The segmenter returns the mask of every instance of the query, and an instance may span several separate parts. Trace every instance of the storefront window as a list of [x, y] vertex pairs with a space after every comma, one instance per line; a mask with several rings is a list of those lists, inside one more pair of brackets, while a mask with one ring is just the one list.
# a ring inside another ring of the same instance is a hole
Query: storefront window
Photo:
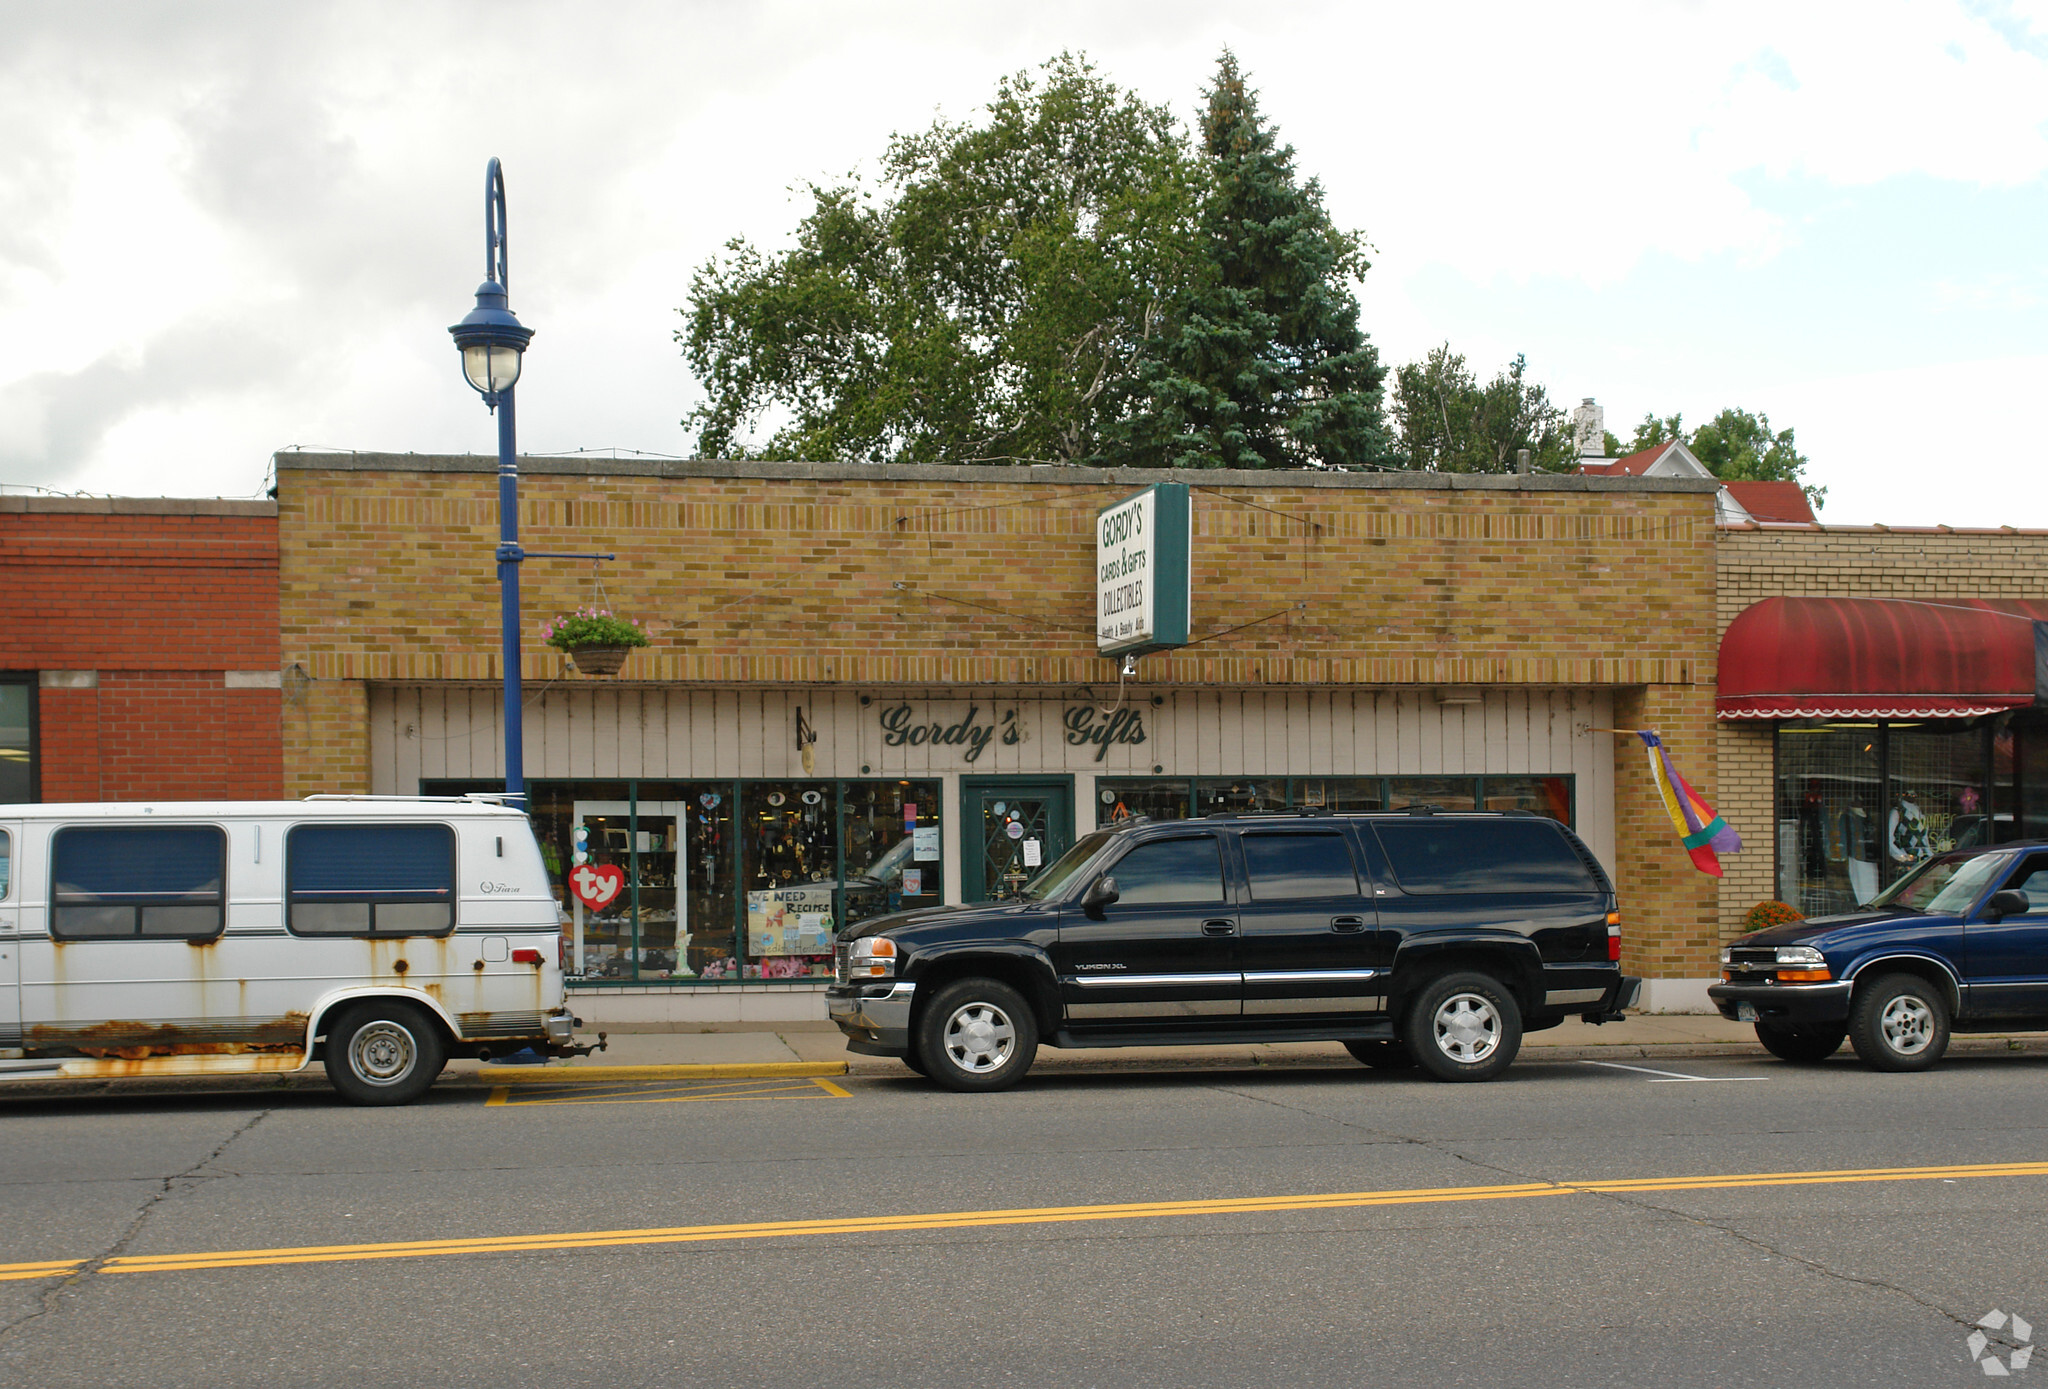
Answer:
[[1140, 816], [1159, 821], [1180, 820], [1189, 816], [1190, 783], [1184, 779], [1159, 780], [1155, 779], [1113, 780], [1105, 779], [1097, 782], [1097, 825], [1104, 826]]
[[0, 804], [25, 803], [34, 800], [34, 740], [32, 734], [32, 712], [35, 689], [25, 678], [0, 679]]
[[1787, 724], [1780, 727], [1778, 741], [1777, 827], [1779, 895], [1809, 917], [1852, 910], [1874, 898], [1888, 875], [1884, 874], [1886, 825], [1880, 752], [1881, 730], [1876, 723]]
[[2048, 837], [2048, 727], [2039, 727], [2030, 722], [2020, 722], [2014, 729], [2017, 753], [2019, 788], [2018, 801], [2023, 816], [2019, 838]]
[[1384, 779], [1375, 778], [1327, 778], [1295, 779], [1290, 803], [1299, 808], [1317, 808], [1335, 812], [1377, 811], [1386, 808]]
[[1289, 804], [1286, 778], [1261, 778], [1243, 777], [1227, 779], [1201, 779], [1194, 783], [1195, 812], [1198, 816], [1222, 813], [1241, 813], [1282, 810]]
[[[589, 982], [662, 982], [818, 978], [831, 975], [832, 938], [841, 925], [888, 912], [944, 901], [940, 783], [933, 781], [841, 782], [535, 782], [529, 786], [533, 823], [573, 953], [579, 939], [581, 966], [571, 976]], [[571, 891], [577, 827], [582, 827], [598, 895], [616, 885], [615, 894], [598, 906]], [[422, 794], [459, 794], [498, 786], [439, 782], [422, 784]]]
[[1570, 778], [1554, 776], [1488, 776], [1483, 781], [1484, 809], [1491, 811], [1522, 811], [1570, 824], [1572, 819]]
[[739, 976], [734, 940], [736, 889], [730, 859], [733, 787], [728, 782], [639, 783], [635, 783], [639, 898], [638, 978], [646, 979], [713, 979]]
[[1402, 809], [1414, 804], [1430, 804], [1446, 810], [1522, 811], [1573, 824], [1574, 778], [1568, 775], [1507, 776], [1224, 778], [1203, 779], [1125, 778], [1098, 781], [1097, 826], [1106, 826], [1141, 814], [1156, 820], [1179, 820], [1193, 814], [1248, 813], [1294, 809], [1349, 813]]
[[940, 783], [933, 781], [898, 781], [845, 784], [845, 881], [841, 907], [847, 925], [891, 912], [942, 903], [943, 869], [940, 840]]
[[1983, 726], [1957, 726], [1956, 720], [1888, 726], [1890, 802], [1886, 813], [1887, 847], [1894, 877], [1935, 853], [1993, 842], [1987, 793], [1986, 740]]
[[793, 978], [830, 975], [832, 944], [838, 928], [834, 910], [837, 858], [835, 786], [830, 782], [749, 782], [742, 792], [741, 878], [746, 897], [744, 978]]
[[1388, 779], [1389, 809], [1399, 810], [1414, 805], [1432, 805], [1443, 811], [1470, 811], [1476, 809], [1478, 795], [1475, 778], [1436, 776], [1432, 777], [1396, 777]]

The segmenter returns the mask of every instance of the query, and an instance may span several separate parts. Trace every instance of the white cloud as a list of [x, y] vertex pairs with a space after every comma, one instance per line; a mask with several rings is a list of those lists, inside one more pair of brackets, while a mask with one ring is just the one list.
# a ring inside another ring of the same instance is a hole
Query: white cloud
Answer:
[[[788, 189], [874, 157], [890, 132], [970, 113], [1004, 73], [1082, 48], [1114, 79], [1191, 116], [1218, 49], [1231, 44], [1343, 223], [1364, 227], [1378, 248], [1366, 295], [1369, 327], [1396, 359], [1449, 336], [1479, 364], [1523, 350], [1561, 394], [1677, 402], [1720, 380], [1747, 395], [1831, 374], [1831, 362], [1762, 380], [1742, 363], [1743, 343], [1692, 342], [1682, 360], [1630, 340], [1589, 355], [1562, 323], [1552, 344], [1480, 311], [1447, 320], [1430, 285], [1447, 278], [1503, 296], [1555, 281], [1611, 292], [1653, 257], [1706, 267], [1692, 295], [1725, 297], [1743, 272], [1815, 232], [1759, 198], [1772, 178], [1846, 188], [1914, 174], [1962, 187], [2033, 187], [2048, 168], [2048, 42], [2043, 0], [2025, 6], [1588, 4], [1559, 7], [1320, 4], [1131, 3], [1112, 7], [1062, 0], [1030, 7], [784, 1], [751, 5], [84, 4], [12, 11], [0, 96], [11, 151], [0, 165], [0, 481], [113, 490], [250, 493], [272, 448], [296, 443], [433, 451], [492, 447], [490, 420], [461, 383], [446, 335], [481, 274], [481, 182], [486, 156], [506, 159], [516, 309], [538, 333], [521, 395], [521, 442], [537, 451], [612, 444], [680, 453], [691, 387], [671, 338], [692, 270], [733, 234], [776, 243], [802, 212]], [[1966, 286], [2043, 282], [2038, 268], [1977, 265], [1962, 245], [1943, 248], [1956, 294], [1905, 312], [2012, 312], [1972, 301]], [[1823, 435], [1886, 457], [1923, 456], [1898, 441], [1825, 428], [1783, 407], [1818, 460]], [[1853, 384], [1805, 395], [1817, 412], [1851, 409]], [[1684, 318], [1684, 298], [1637, 308], [1640, 322]]]

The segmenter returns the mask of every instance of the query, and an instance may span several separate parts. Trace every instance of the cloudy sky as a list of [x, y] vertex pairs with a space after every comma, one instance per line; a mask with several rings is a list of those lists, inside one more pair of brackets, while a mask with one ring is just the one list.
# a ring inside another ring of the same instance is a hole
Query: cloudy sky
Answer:
[[469, 308], [482, 268], [482, 173], [493, 154], [507, 169], [514, 307], [537, 334], [519, 390], [521, 449], [690, 452], [680, 419], [698, 397], [672, 338], [691, 272], [733, 235], [779, 245], [803, 209], [797, 186], [871, 162], [891, 132], [974, 113], [1001, 75], [1079, 49], [1116, 81], [1191, 116], [1218, 51], [1231, 46], [1340, 222], [1363, 230], [1376, 251], [1362, 294], [1367, 328], [1395, 363], [1447, 340], [1487, 373], [1519, 351], [1558, 400], [1597, 397], [1619, 435], [1648, 410], [1700, 420], [1736, 404], [1795, 427], [1833, 522], [2048, 526], [2048, 234], [2048, 0], [1722, 4], [1115, 3], [483, 3], [0, 3], [0, 487], [144, 495], [257, 495], [279, 448], [491, 452], [495, 435], [444, 331]]

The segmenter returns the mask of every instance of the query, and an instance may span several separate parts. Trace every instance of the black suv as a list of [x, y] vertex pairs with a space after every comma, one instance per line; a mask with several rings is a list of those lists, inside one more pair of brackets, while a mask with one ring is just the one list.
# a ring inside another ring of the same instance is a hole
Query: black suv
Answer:
[[950, 1090], [991, 1091], [1013, 1085], [1029, 1069], [1041, 1040], [1064, 1047], [1337, 1039], [1369, 1066], [1419, 1065], [1441, 1080], [1489, 1080], [1514, 1060], [1523, 1032], [1555, 1026], [1574, 1013], [1594, 1022], [1613, 1020], [1635, 1000], [1641, 982], [1619, 974], [1619, 917], [1612, 888], [1593, 855], [1566, 826], [1522, 813], [1447, 814], [1424, 807], [1401, 814], [1230, 815], [1171, 822], [1130, 821], [1085, 837], [1008, 902], [931, 909], [877, 918], [841, 933], [828, 1009], [856, 1052], [896, 1057]]

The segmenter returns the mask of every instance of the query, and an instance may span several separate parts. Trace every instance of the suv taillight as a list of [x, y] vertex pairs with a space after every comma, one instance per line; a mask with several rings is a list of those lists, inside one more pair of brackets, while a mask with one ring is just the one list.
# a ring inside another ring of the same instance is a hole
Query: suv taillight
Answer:
[[1620, 912], [1614, 911], [1609, 913], [1606, 920], [1607, 938], [1607, 957], [1610, 962], [1618, 962], [1621, 957], [1621, 943]]

